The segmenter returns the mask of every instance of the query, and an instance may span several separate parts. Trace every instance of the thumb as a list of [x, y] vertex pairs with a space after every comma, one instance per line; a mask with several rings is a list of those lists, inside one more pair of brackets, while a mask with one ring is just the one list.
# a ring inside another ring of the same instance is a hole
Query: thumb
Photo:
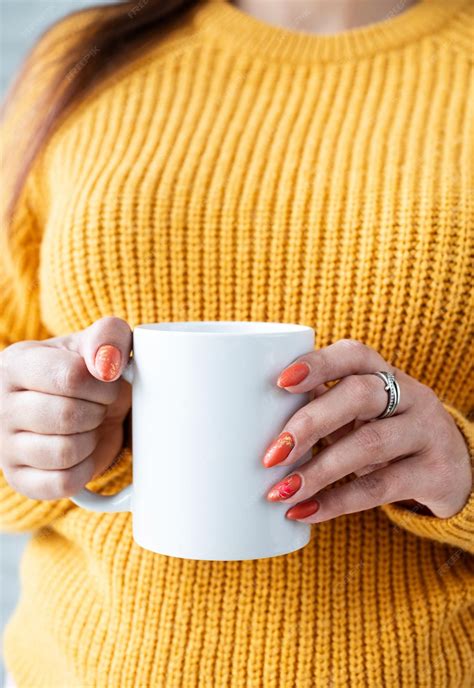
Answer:
[[126, 321], [115, 317], [104, 317], [79, 333], [78, 350], [82, 356], [90, 373], [98, 380], [110, 382], [119, 378], [129, 359], [132, 343], [132, 332]]

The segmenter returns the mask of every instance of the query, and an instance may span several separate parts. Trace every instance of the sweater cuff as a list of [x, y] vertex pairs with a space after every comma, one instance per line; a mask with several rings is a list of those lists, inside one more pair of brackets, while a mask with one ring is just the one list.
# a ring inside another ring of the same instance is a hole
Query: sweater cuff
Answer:
[[[396, 526], [410, 532], [415, 535], [431, 539], [441, 543], [450, 545], [474, 553], [474, 489], [473, 489], [464, 507], [456, 514], [448, 518], [443, 518], [417, 513], [417, 506], [411, 510], [395, 503], [382, 506], [382, 510]], [[452, 406], [444, 404], [445, 408], [451, 415], [464, 437], [470, 453], [472, 469], [474, 473], [474, 423], [470, 421]], [[418, 511], [422, 511], [421, 504]]]

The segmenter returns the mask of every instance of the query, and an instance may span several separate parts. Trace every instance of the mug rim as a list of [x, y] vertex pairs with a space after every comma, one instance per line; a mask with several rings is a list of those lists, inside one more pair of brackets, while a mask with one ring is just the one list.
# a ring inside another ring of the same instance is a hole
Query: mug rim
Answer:
[[[199, 336], [222, 336], [226, 337], [249, 336], [285, 336], [308, 331], [315, 332], [312, 327], [296, 323], [285, 323], [273, 321], [235, 321], [231, 320], [213, 321], [206, 320], [202, 321], [195, 320], [193, 321], [165, 321], [153, 323], [143, 323], [136, 326], [134, 330], [165, 333], [180, 336], [186, 335]], [[207, 326], [216, 326], [215, 330], [205, 328]], [[183, 325], [183, 329], [178, 328]], [[200, 325], [203, 329], [199, 329]]]

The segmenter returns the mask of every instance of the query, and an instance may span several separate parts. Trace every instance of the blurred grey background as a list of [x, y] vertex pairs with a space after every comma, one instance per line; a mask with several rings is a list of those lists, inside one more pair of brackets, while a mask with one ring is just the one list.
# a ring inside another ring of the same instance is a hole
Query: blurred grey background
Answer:
[[[92, 0], [0, 0], [0, 97], [3, 98], [11, 80], [20, 65], [25, 54], [45, 28], [61, 17], [72, 11], [96, 4], [105, 4], [108, 0], [103, 0], [99, 3]], [[17, 602], [19, 590], [18, 566], [28, 535], [10, 535], [0, 534], [0, 630], [3, 637], [3, 629]], [[4, 676], [3, 663], [0, 663], [0, 685], [4, 685]]]

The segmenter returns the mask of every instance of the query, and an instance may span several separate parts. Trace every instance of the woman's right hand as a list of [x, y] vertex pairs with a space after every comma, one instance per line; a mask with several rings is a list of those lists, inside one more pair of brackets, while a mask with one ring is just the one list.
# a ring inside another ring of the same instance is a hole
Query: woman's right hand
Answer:
[[123, 424], [131, 405], [131, 387], [120, 376], [129, 358], [131, 343], [131, 331], [127, 323], [119, 318], [108, 317], [97, 321], [86, 329], [73, 334], [41, 341], [25, 341], [13, 344], [0, 353], [0, 464], [7, 481], [16, 491], [30, 498], [44, 500], [68, 497], [78, 492], [85, 484], [105, 471], [114, 461], [122, 449], [124, 433]]

